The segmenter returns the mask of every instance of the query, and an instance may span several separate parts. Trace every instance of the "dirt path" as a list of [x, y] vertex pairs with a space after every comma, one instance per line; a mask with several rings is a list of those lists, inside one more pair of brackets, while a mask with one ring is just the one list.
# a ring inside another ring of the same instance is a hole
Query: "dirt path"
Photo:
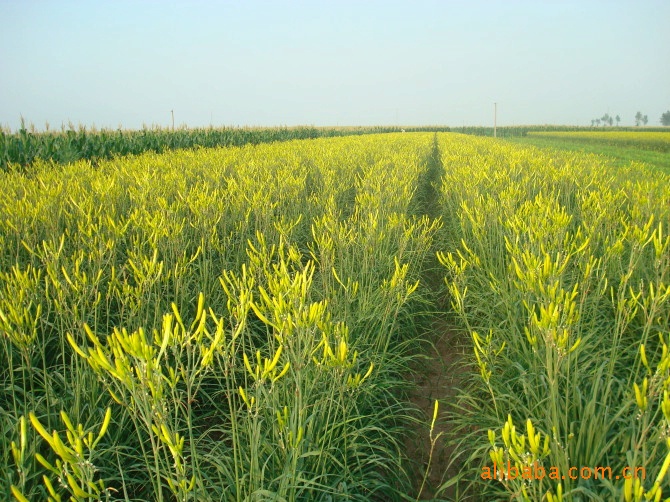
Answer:
[[[450, 429], [447, 417], [457, 401], [458, 388], [467, 374], [463, 371], [464, 345], [460, 336], [446, 314], [450, 309], [443, 286], [444, 271], [435, 259], [433, 266], [429, 268], [422, 282], [433, 294], [436, 300], [435, 313], [428, 332], [424, 335], [428, 342], [423, 358], [419, 359], [413, 373], [408, 378], [413, 385], [409, 395], [409, 401], [421, 411], [423, 418], [405, 444], [408, 457], [413, 465], [416, 490], [418, 496], [425, 475], [426, 481], [419, 500], [453, 500], [455, 490], [451, 488], [443, 491], [435, 498], [436, 493], [441, 485], [457, 474], [457, 468], [451, 464], [454, 449], [447, 445]], [[425, 186], [418, 207], [431, 218], [439, 218], [439, 184], [444, 171], [436, 138], [423, 182]], [[430, 426], [433, 415], [435, 399], [439, 401], [439, 414], [433, 432], [433, 438], [441, 434], [435, 443], [429, 467], [431, 445]]]
[[[415, 372], [410, 378], [415, 387], [410, 393], [409, 398], [411, 403], [421, 410], [424, 419], [423, 423], [418, 424], [412, 438], [406, 442], [407, 453], [413, 464], [417, 490], [417, 494], [428, 466], [431, 445], [430, 434], [430, 424], [433, 415], [435, 399], [439, 401], [439, 414], [432, 437], [442, 434], [435, 444], [429, 472], [419, 500], [433, 500], [437, 489], [457, 472], [453, 465], [449, 466], [453, 450], [446, 444], [450, 433], [447, 417], [450, 408], [456, 401], [458, 388], [464, 375], [459, 369], [463, 356], [463, 348], [457, 333], [445, 319], [435, 319], [431, 330], [435, 336], [430, 340], [434, 344], [421, 360]], [[436, 500], [450, 500], [454, 491], [447, 488]]]

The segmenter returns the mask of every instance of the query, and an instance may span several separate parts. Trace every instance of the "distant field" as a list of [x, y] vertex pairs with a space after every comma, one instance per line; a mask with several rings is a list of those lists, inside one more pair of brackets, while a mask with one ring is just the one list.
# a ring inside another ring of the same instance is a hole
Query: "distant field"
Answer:
[[53, 131], [39, 132], [32, 126], [23, 126], [15, 132], [0, 128], [0, 170], [13, 166], [27, 167], [39, 160], [52, 161], [62, 164], [88, 159], [94, 166], [103, 160], [125, 155], [136, 155], [146, 152], [160, 152], [193, 148], [230, 147], [292, 140], [406, 131], [410, 132], [427, 131], [435, 132], [450, 130], [445, 126], [409, 127], [401, 128], [397, 126], [379, 127], [319, 127], [309, 126], [261, 128], [257, 127], [224, 127], [190, 128], [182, 127], [175, 129], [155, 127], [138, 130], [78, 128], [72, 125]]
[[523, 145], [529, 145], [557, 150], [579, 151], [608, 157], [616, 168], [626, 166], [633, 162], [641, 162], [653, 168], [657, 168], [670, 173], [670, 132], [624, 131], [577, 131], [565, 132], [554, 131], [552, 132], [528, 132], [526, 136], [505, 138], [508, 141]]
[[620, 146], [626, 146], [665, 152], [670, 152], [670, 129], [666, 132], [658, 132], [638, 131], [634, 132], [626, 131], [576, 131], [532, 132], [528, 132], [528, 136], [533, 137], [551, 138], [565, 140], [565, 139], [597, 143]]

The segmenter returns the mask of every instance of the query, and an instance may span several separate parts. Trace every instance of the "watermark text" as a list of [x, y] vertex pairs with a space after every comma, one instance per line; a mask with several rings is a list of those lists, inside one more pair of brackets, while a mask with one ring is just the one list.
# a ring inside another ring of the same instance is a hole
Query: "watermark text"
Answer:
[[605, 479], [611, 480], [628, 479], [646, 479], [646, 469], [642, 467], [625, 467], [619, 471], [607, 466], [590, 467], [586, 466], [579, 468], [574, 466], [567, 469], [567, 473], [555, 466], [545, 467], [536, 463], [519, 468], [508, 461], [507, 465], [483, 466], [481, 474], [481, 478], [485, 480], [496, 480], [501, 481], [518, 479], [529, 480], [540, 480], [547, 478], [552, 480]]

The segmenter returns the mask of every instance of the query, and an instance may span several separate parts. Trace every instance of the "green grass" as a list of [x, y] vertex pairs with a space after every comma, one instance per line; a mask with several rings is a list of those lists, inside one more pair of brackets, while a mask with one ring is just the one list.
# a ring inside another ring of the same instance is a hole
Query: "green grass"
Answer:
[[525, 136], [523, 137], [510, 137], [505, 140], [519, 145], [532, 146], [561, 150], [575, 151], [606, 156], [611, 160], [613, 166], [618, 167], [628, 166], [632, 162], [640, 162], [670, 174], [670, 154], [646, 149], [628, 146], [617, 146], [571, 139], [562, 139]]

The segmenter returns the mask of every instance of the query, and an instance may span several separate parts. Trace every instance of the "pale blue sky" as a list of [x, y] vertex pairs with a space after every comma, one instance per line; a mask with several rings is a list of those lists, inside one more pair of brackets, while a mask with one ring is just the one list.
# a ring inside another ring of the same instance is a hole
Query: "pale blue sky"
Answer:
[[21, 115], [41, 129], [47, 121], [55, 128], [69, 121], [87, 126], [137, 128], [143, 124], [168, 126], [174, 109], [176, 123], [190, 126], [223, 125], [490, 125], [493, 121], [493, 103], [498, 101], [498, 124], [587, 124], [606, 113], [622, 116], [622, 125], [631, 124], [638, 109], [657, 126], [661, 114], [670, 108], [670, 0], [547, 0], [455, 1], [451, 0], [209, 1], [74, 1], [0, 0], [0, 124], [16, 129]]

